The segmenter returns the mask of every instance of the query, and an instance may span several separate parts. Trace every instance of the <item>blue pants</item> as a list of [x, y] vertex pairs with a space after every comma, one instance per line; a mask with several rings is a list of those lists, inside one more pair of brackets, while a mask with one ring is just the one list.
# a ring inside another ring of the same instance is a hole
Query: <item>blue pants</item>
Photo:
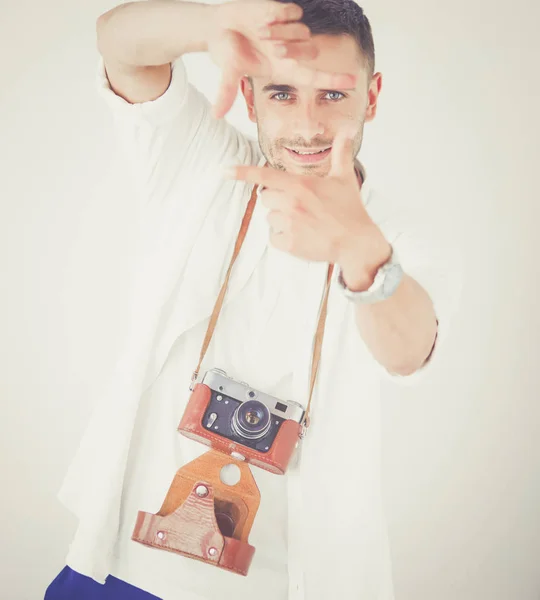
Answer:
[[105, 584], [103, 585], [86, 576], [80, 574], [66, 566], [54, 580], [46, 590], [44, 600], [160, 600], [158, 597], [143, 591], [112, 576], [108, 576]]

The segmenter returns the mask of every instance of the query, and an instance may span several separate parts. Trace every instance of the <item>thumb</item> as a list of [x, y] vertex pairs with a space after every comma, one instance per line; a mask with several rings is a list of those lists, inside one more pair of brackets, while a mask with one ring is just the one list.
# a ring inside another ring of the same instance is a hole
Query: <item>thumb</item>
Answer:
[[334, 141], [331, 154], [331, 167], [329, 175], [337, 177], [344, 177], [350, 174], [354, 173], [354, 164], [355, 156], [353, 155], [355, 138], [357, 133], [357, 127], [349, 123], [340, 129], [336, 135]]
[[215, 105], [213, 106], [212, 113], [215, 118], [219, 119], [225, 116], [231, 109], [235, 101], [238, 91], [239, 83], [242, 76], [239, 72], [231, 69], [223, 70], [222, 82], [218, 94]]
[[222, 79], [215, 103], [212, 112], [213, 116], [218, 119], [222, 118], [229, 112], [233, 105], [237, 95], [242, 74], [239, 65], [239, 57], [241, 53], [241, 49], [242, 39], [240, 35], [230, 29], [225, 29], [209, 46], [211, 56], [214, 61], [222, 70]]

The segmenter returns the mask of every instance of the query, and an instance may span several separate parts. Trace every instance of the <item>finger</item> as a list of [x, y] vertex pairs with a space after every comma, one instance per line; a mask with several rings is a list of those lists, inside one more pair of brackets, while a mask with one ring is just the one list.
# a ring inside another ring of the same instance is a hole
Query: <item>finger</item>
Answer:
[[300, 182], [300, 176], [282, 171], [272, 168], [249, 166], [236, 166], [234, 167], [227, 167], [224, 172], [225, 176], [232, 179], [239, 180], [259, 185], [276, 190], [291, 191], [298, 189]]
[[300, 208], [298, 202], [295, 197], [293, 197], [285, 192], [277, 190], [273, 190], [266, 188], [260, 194], [260, 199], [263, 205], [270, 210], [277, 210], [286, 213], [290, 213]]
[[357, 76], [353, 74], [346, 74], [326, 72], [315, 70], [298, 62], [294, 59], [284, 58], [283, 63], [294, 82], [299, 85], [311, 86], [322, 89], [330, 89], [341, 90], [354, 89], [357, 84]]
[[271, 24], [278, 22], [299, 21], [303, 15], [303, 9], [299, 6], [293, 3], [271, 2], [265, 2], [260, 5], [263, 12], [261, 16], [264, 23]]
[[357, 131], [357, 127], [350, 122], [339, 130], [335, 137], [331, 154], [331, 166], [329, 176], [344, 177], [354, 173], [354, 142]]
[[275, 44], [274, 55], [281, 58], [290, 58], [298, 60], [312, 60], [318, 57], [319, 51], [315, 44], [311, 41], [306, 42], [295, 42], [284, 44]]
[[272, 233], [277, 235], [281, 235], [289, 233], [291, 226], [291, 221], [290, 217], [287, 217], [283, 212], [279, 211], [271, 211], [267, 217], [267, 221], [270, 227]]
[[232, 107], [235, 101], [238, 91], [241, 78], [241, 74], [234, 70], [228, 70], [223, 72], [222, 81], [220, 86], [215, 104], [213, 107], [212, 112], [214, 118], [220, 119], [226, 115]]
[[292, 233], [285, 231], [273, 231], [271, 228], [269, 235], [269, 239], [270, 245], [279, 250], [288, 253], [292, 253], [293, 245], [293, 237]]
[[283, 192], [279, 191], [273, 190], [267, 188], [260, 192], [260, 200], [263, 206], [270, 210], [284, 210], [287, 205], [285, 197]]
[[311, 32], [308, 26], [302, 23], [277, 23], [264, 27], [260, 33], [260, 39], [265, 40], [279, 41], [302, 40], [309, 40], [311, 36]]

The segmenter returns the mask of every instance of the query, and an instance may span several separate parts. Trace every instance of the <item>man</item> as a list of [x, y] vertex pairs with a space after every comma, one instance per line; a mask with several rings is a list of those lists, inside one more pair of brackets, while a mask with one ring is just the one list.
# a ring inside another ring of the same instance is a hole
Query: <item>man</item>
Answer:
[[[380, 487], [380, 376], [406, 382], [423, 371], [448, 322], [444, 303], [455, 291], [433, 247], [422, 245], [371, 189], [364, 167], [355, 158], [362, 144], [364, 124], [375, 118], [382, 79], [376, 71], [371, 25], [354, 0], [300, 0], [298, 4], [245, 0], [216, 5], [159, 1], [122, 4], [99, 18], [100, 91], [114, 113], [116, 131], [128, 157], [139, 194], [142, 248], [134, 289], [129, 339], [113, 378], [95, 414], [60, 493], [61, 500], [78, 516], [79, 526], [64, 569], [48, 589], [46, 598], [115, 598], [307, 600], [332, 599], [390, 600], [393, 596], [390, 558]], [[330, 264], [334, 265], [320, 366], [313, 397], [311, 426], [287, 475], [278, 476], [252, 466], [262, 500], [249, 541], [257, 550], [247, 579], [174, 553], [148, 548], [130, 539], [139, 510], [157, 514], [176, 470], [207, 450], [176, 431], [190, 395], [189, 384], [250, 196], [255, 188], [257, 201], [242, 249], [234, 266], [221, 315], [201, 372], [215, 367], [265, 393], [306, 406], [309, 394], [314, 339]], [[187, 80], [181, 55], [206, 50], [223, 70], [222, 88], [214, 108]], [[246, 138], [224, 120], [240, 85], [251, 121], [258, 123], [258, 142]]]

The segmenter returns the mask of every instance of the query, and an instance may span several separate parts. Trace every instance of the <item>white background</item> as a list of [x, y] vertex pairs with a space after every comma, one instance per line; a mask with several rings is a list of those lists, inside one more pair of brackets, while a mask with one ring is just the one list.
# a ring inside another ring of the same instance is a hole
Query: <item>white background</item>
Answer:
[[[384, 475], [395, 576], [396, 600], [538, 600], [540, 596], [540, 422], [538, 372], [538, 246], [536, 236], [540, 215], [538, 187], [540, 86], [538, 80], [540, 55], [537, 35], [540, 7], [537, 0], [517, 0], [509, 4], [475, 0], [436, 2], [429, 0], [367, 0], [364, 5], [373, 27], [384, 84], [378, 118], [368, 126], [361, 156], [377, 188], [397, 201], [423, 208], [457, 243], [466, 257], [463, 302], [437, 368], [420, 386], [402, 389], [386, 383], [384, 402]], [[113, 160], [109, 116], [95, 96], [95, 18], [113, 5], [101, 0], [91, 2], [0, 0], [0, 347], [2, 415], [0, 422], [0, 586], [5, 600], [38, 600], [62, 565], [76, 522], [54, 497], [90, 413], [93, 400], [110, 371], [125, 327], [124, 310], [134, 226], [124, 217], [131, 201], [128, 184], [119, 177]], [[205, 57], [189, 56], [188, 65], [192, 80], [213, 99], [218, 73]], [[241, 99], [229, 118], [252, 134]]]

